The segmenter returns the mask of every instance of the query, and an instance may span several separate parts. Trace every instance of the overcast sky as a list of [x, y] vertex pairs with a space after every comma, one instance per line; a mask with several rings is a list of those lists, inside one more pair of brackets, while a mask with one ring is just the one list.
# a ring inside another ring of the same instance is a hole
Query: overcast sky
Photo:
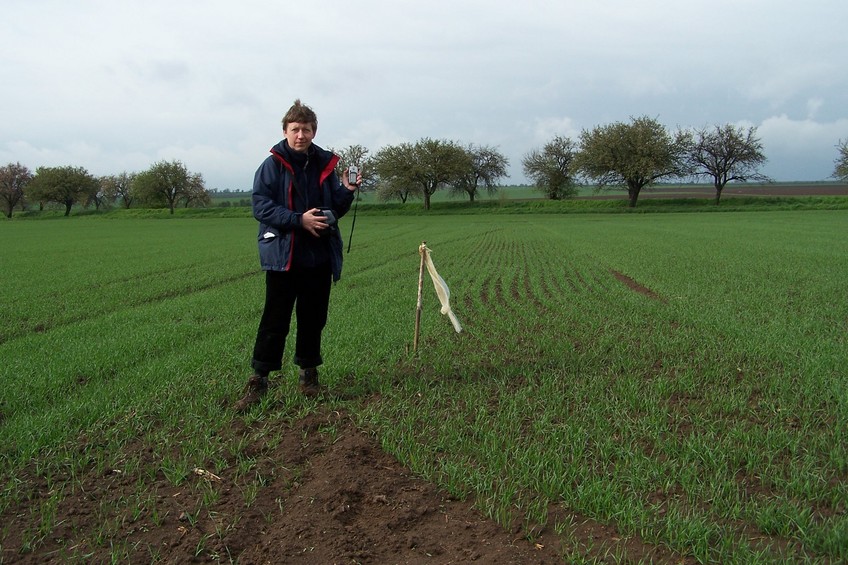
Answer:
[[520, 158], [559, 134], [577, 139], [581, 130], [647, 114], [671, 129], [731, 123], [757, 127], [769, 162], [762, 171], [778, 180], [827, 180], [833, 172], [837, 142], [848, 139], [848, 3], [844, 0], [580, 0], [464, 0], [230, 1], [144, 0], [4, 0], [0, 12], [0, 113], [0, 164], [19, 161], [34, 171], [39, 166], [81, 165], [96, 175], [145, 170], [157, 160], [182, 160], [190, 171], [203, 173], [208, 188], [250, 189], [255, 170], [281, 136], [280, 119], [296, 97], [314, 108], [320, 118], [316, 144], [338, 148], [360, 143], [373, 153], [385, 146], [426, 137], [495, 146], [510, 160], [511, 177], [503, 182], [525, 183]]

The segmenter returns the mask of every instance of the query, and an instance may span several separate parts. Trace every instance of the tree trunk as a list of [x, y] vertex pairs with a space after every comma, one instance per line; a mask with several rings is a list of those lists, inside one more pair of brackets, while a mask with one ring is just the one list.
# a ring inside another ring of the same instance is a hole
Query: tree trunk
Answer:
[[724, 185], [720, 186], [716, 185], [715, 188], [716, 188], [715, 201], [715, 205], [718, 206], [720, 201], [721, 193]]
[[635, 209], [639, 193], [639, 189], [628, 189], [628, 196], [629, 200], [628, 207]]
[[429, 211], [430, 207], [430, 193], [429, 193], [425, 191], [423, 194], [424, 200], [424, 209]]

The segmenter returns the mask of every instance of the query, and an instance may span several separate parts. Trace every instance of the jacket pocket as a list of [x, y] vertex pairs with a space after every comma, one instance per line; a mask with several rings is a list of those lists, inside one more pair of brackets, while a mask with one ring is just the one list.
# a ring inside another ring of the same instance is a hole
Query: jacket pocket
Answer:
[[287, 247], [290, 239], [274, 228], [264, 227], [259, 231], [258, 238], [259, 257], [261, 265], [263, 269], [281, 270], [285, 269], [289, 254]]
[[271, 228], [266, 228], [261, 230], [260, 229], [259, 238], [259, 242], [266, 242], [272, 239], [275, 239], [281, 235], [276, 231]]

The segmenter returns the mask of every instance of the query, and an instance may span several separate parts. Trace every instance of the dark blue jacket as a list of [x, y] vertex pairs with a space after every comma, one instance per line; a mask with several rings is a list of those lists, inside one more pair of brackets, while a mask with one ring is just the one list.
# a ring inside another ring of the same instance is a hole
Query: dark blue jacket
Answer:
[[[305, 187], [298, 187], [294, 181], [295, 175], [292, 165], [285, 157], [286, 148], [285, 139], [271, 149], [271, 155], [260, 165], [255, 174], [252, 198], [253, 215], [259, 221], [258, 242], [261, 270], [291, 271], [296, 246], [306, 244], [313, 236], [302, 228], [301, 214], [314, 207], [329, 207], [334, 211], [337, 218], [341, 218], [350, 208], [355, 193], [342, 186], [334, 170], [340, 157], [313, 144], [310, 148], [309, 159], [318, 158], [320, 172], [319, 183], [322, 205], [308, 202]], [[330, 261], [334, 282], [340, 279], [342, 267], [343, 244], [339, 230], [335, 228], [328, 237], [330, 249]]]

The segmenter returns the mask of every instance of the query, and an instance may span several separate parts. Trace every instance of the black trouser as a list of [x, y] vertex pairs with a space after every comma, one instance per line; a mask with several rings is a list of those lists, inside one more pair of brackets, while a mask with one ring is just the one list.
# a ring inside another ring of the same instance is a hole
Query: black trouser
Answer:
[[289, 332], [292, 313], [295, 309], [297, 324], [294, 363], [302, 368], [316, 367], [322, 364], [321, 351], [321, 334], [327, 320], [332, 275], [329, 266], [319, 268], [303, 269], [285, 272], [266, 271], [266, 293], [264, 309], [258, 330], [253, 354], [252, 367], [258, 372], [269, 372], [281, 369], [286, 339]]

